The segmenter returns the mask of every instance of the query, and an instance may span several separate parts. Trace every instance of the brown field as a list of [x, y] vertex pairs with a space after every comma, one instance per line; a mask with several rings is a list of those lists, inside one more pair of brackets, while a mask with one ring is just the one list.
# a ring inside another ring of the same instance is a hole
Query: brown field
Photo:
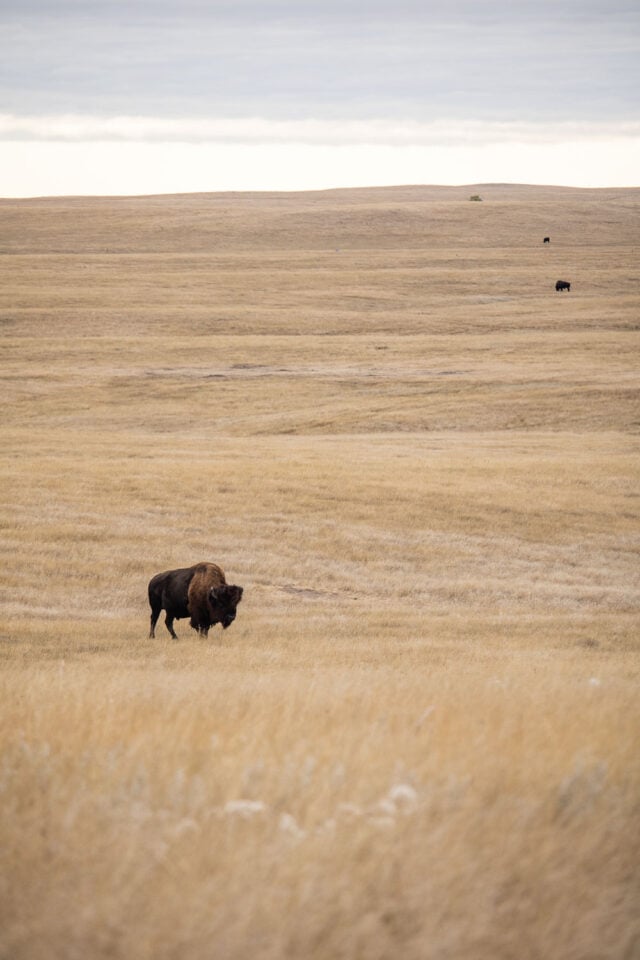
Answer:
[[[640, 529], [638, 349], [640, 334], [640, 191], [494, 186], [453, 188], [420, 187], [319, 193], [0, 201], [0, 316], [2, 355], [2, 623], [0, 637], [0, 960], [623, 960], [640, 957]], [[162, 620], [149, 641], [146, 584], [155, 572], [204, 560], [218, 561], [246, 591], [234, 626], [199, 640], [183, 619], [172, 642]], [[555, 294], [556, 279], [571, 280], [571, 294]]]

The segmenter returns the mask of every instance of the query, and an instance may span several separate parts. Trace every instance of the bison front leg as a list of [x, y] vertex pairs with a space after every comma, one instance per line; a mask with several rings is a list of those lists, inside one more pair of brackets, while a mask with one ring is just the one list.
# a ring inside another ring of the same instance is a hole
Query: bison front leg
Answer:
[[190, 625], [193, 629], [197, 631], [198, 636], [206, 638], [208, 634], [209, 627], [204, 625], [196, 620], [195, 617], [192, 616], [190, 620]]
[[171, 635], [172, 638], [177, 640], [178, 639], [177, 635], [174, 630], [173, 626], [174, 620], [174, 616], [167, 613], [165, 621], [166, 626]]

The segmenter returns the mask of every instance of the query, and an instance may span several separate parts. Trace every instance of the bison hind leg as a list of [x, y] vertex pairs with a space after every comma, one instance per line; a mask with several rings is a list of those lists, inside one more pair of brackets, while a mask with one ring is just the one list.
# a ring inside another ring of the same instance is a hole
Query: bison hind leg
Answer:
[[150, 618], [150, 629], [149, 638], [151, 639], [155, 638], [155, 628], [156, 624], [161, 612], [162, 608], [161, 606], [152, 606]]

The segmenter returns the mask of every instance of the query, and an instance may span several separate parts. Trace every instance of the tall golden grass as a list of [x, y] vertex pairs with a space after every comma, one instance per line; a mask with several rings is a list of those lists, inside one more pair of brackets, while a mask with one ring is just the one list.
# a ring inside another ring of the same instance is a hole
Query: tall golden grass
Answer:
[[[485, 186], [286, 194], [2, 201], [0, 320], [2, 332], [2, 624], [0, 640], [0, 952], [1, 960], [349, 958], [427, 960], [630, 959], [640, 954], [639, 569], [638, 247], [640, 191]], [[206, 559], [220, 563], [245, 592], [234, 627], [201, 641], [183, 620], [172, 642], [161, 621], [149, 641], [146, 584], [154, 572]], [[554, 293], [558, 278], [571, 280], [571, 294]]]

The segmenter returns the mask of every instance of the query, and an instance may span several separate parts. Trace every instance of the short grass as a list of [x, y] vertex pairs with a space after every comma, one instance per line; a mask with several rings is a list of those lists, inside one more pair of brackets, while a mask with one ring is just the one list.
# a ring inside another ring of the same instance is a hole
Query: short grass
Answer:
[[[302, 194], [2, 201], [0, 316], [3, 400], [0, 684], [0, 957], [14, 960], [364, 958], [423, 960], [631, 959], [640, 953], [639, 569], [638, 192], [485, 186], [474, 188], [406, 188]], [[246, 591], [234, 625], [202, 641], [180, 620], [176, 643], [159, 622], [156, 640], [148, 640], [147, 581], [157, 571], [203, 559], [219, 562]], [[571, 280], [571, 294], [555, 294], [555, 279]]]

